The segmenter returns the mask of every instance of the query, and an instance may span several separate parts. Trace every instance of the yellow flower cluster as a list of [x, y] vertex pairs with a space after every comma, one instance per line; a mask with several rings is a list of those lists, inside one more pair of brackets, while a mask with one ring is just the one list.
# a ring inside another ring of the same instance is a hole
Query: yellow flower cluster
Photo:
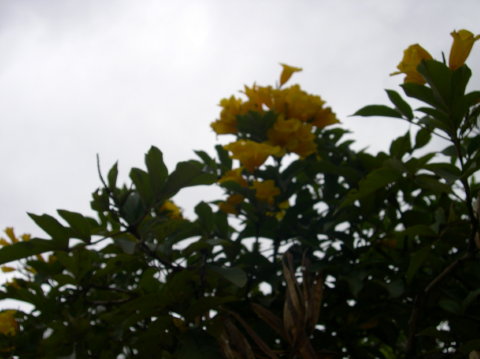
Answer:
[[254, 141], [248, 140], [238, 140], [227, 145], [223, 147], [232, 153], [232, 158], [239, 160], [244, 168], [251, 172], [263, 164], [270, 155], [276, 156], [280, 156], [282, 153], [281, 148], [277, 146], [273, 146], [265, 143], [259, 143]]
[[272, 111], [288, 119], [296, 119], [320, 128], [339, 122], [330, 107], [324, 107], [325, 103], [319, 96], [309, 94], [301, 89], [299, 85], [294, 85], [290, 87], [281, 89], [276, 89], [270, 86], [265, 87], [254, 85], [250, 87], [245, 86], [244, 92], [248, 99], [245, 102], [240, 99], [233, 96], [227, 99], [222, 99], [220, 105], [222, 108], [219, 119], [215, 121], [211, 124], [212, 129], [218, 134], [235, 134], [238, 132], [237, 125], [237, 116], [246, 114], [250, 111], [255, 111], [259, 112]]
[[17, 335], [16, 334], [18, 330], [18, 324], [15, 318], [16, 311], [14, 310], [6, 310], [1, 312], [0, 313], [0, 333], [4, 335], [11, 336]]
[[[405, 83], [412, 83], [423, 84], [426, 82], [422, 75], [417, 70], [418, 65], [424, 60], [429, 60], [433, 59], [431, 55], [424, 48], [418, 44], [410, 45], [404, 52], [404, 55], [402, 60], [397, 67], [399, 71], [393, 73], [390, 75], [405, 74], [406, 76], [404, 80]], [[480, 39], [480, 35], [475, 35], [467, 30], [463, 29], [461, 30], [452, 32], [453, 42], [450, 50], [449, 61], [448, 66], [449, 64], [450, 69], [455, 70], [464, 65], [475, 42]]]
[[253, 181], [252, 187], [255, 191], [256, 198], [269, 204], [272, 205], [276, 196], [280, 194], [280, 190], [275, 184], [274, 180], [267, 180], [263, 181]]
[[[275, 151], [277, 156], [287, 153], [295, 153], [303, 158], [315, 152], [316, 148], [314, 140], [314, 128], [321, 128], [339, 122], [330, 107], [325, 107], [325, 102], [318, 96], [309, 94], [301, 89], [299, 85], [295, 85], [285, 88], [281, 88], [295, 72], [302, 71], [298, 68], [282, 64], [283, 70], [280, 77], [280, 88], [254, 85], [250, 87], [246, 86], [243, 91], [248, 100], [244, 101], [234, 96], [221, 100], [220, 104], [222, 108], [219, 119], [211, 124], [212, 129], [218, 134], [238, 134], [237, 123], [238, 117], [251, 111], [263, 113], [272, 112], [277, 115], [275, 122], [268, 132], [268, 138], [267, 145], [281, 147], [281, 152]], [[273, 152], [265, 147], [260, 147], [238, 141], [225, 147], [226, 149], [233, 148], [237, 149], [241, 146], [244, 160], [242, 164], [250, 171], [265, 162], [258, 159], [258, 152]], [[252, 150], [256, 153], [251, 155], [256, 159], [246, 160], [245, 150]], [[237, 153], [231, 157], [239, 159]], [[251, 162], [247, 166], [245, 162]]]

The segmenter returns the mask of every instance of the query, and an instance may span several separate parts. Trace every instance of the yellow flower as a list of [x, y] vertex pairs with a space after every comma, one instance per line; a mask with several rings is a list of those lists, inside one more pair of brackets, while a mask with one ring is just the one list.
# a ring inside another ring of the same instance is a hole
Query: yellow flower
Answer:
[[280, 193], [280, 189], [275, 186], [275, 182], [272, 180], [266, 180], [264, 181], [254, 181], [252, 188], [255, 189], [255, 195], [258, 200], [264, 201], [272, 205], [275, 197]]
[[4, 335], [7, 335], [12, 336], [16, 335], [18, 328], [18, 324], [14, 316], [16, 312], [15, 310], [7, 310], [0, 312], [0, 333]]
[[269, 216], [275, 217], [279, 221], [283, 219], [286, 213], [286, 211], [289, 207], [290, 206], [288, 201], [285, 201], [278, 204], [278, 206], [279, 210], [275, 212], [266, 212], [266, 215]]
[[273, 103], [273, 95], [275, 91], [271, 86], [264, 87], [255, 85], [251, 87], [244, 86], [244, 92], [248, 99], [248, 103], [247, 107], [251, 110], [255, 110], [260, 112], [264, 111], [265, 107], [271, 110]]
[[332, 124], [339, 123], [339, 120], [337, 119], [335, 114], [330, 107], [326, 107], [321, 109], [317, 111], [311, 122], [311, 124], [319, 128], [322, 128]]
[[406, 74], [404, 81], [404, 83], [408, 83], [408, 82], [420, 84], [424, 84], [426, 82], [422, 75], [418, 73], [417, 68], [420, 63], [424, 60], [431, 60], [432, 56], [422, 47], [418, 43], [410, 46], [404, 51], [404, 55], [402, 60], [397, 67], [400, 70], [391, 74], [392, 75], [402, 74], [400, 73]]
[[222, 183], [232, 181], [230, 182], [235, 182], [239, 184], [244, 187], [248, 186], [248, 184], [246, 180], [242, 176], [242, 174], [243, 168], [239, 167], [241, 168], [234, 169], [226, 172], [218, 181], [218, 183]]
[[224, 146], [225, 149], [232, 152], [231, 158], [238, 159], [241, 163], [248, 171], [253, 172], [257, 168], [263, 164], [270, 155], [281, 155], [281, 149], [276, 146], [272, 146], [264, 143], [260, 143], [249, 140], [239, 140]]
[[468, 57], [473, 46], [475, 42], [480, 39], [480, 35], [474, 36], [474, 34], [467, 30], [463, 29], [461, 30], [452, 32], [451, 35], [453, 38], [453, 43], [450, 51], [449, 62], [449, 67], [454, 70], [462, 66], [465, 62]]
[[221, 99], [220, 104], [222, 110], [220, 114], [220, 118], [212, 123], [211, 124], [212, 129], [218, 134], [233, 134], [237, 133], [237, 115], [239, 115], [247, 113], [249, 109], [242, 100], [232, 96], [229, 98]]
[[182, 217], [181, 209], [172, 201], [167, 199], [159, 209], [160, 212], [166, 212], [167, 217], [171, 218], [172, 219], [181, 219]]
[[302, 124], [302, 122], [296, 119], [291, 119], [285, 120], [284, 116], [280, 115], [276, 120], [273, 126], [269, 129], [267, 133], [267, 137], [270, 143], [274, 145], [286, 148], [288, 147], [288, 143], [292, 140], [294, 135]]
[[312, 131], [312, 125], [308, 123], [304, 123], [296, 119], [284, 120], [282, 116], [279, 116], [274, 125], [268, 132], [267, 135], [271, 144], [280, 146], [288, 152], [293, 152], [304, 158], [311, 154], [316, 152], [315, 134]]
[[2, 238], [0, 238], [0, 246], [6, 246], [11, 244], [6, 240], [7, 239]]
[[243, 202], [244, 198], [245, 197], [239, 194], [234, 194], [230, 196], [229, 196], [225, 202], [220, 202], [218, 205], [220, 210], [226, 213], [233, 214], [235, 214], [234, 215], [238, 213], [237, 206], [241, 203]]
[[280, 87], [284, 84], [289, 80], [293, 73], [297, 72], [302, 71], [302, 68], [290, 66], [285, 64], [280, 64], [282, 67], [283, 68], [280, 76]]
[[3, 266], [2, 265], [1, 270], [3, 273], [7, 273], [15, 271], [16, 269], [12, 267], [8, 266]]
[[11, 227], [7, 227], [5, 230], [5, 232], [10, 239], [11, 241], [11, 243], [15, 243], [19, 242], [18, 238], [16, 237], [14, 233], [14, 229]]

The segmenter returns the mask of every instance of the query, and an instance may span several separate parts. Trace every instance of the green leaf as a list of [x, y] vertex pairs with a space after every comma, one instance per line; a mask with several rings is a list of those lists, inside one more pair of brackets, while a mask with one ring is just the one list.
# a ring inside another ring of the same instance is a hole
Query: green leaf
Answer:
[[51, 236], [52, 240], [57, 241], [67, 242], [70, 237], [70, 234], [68, 228], [64, 227], [60, 222], [53, 217], [47, 214], [41, 215], [36, 215], [28, 212], [29, 217], [32, 218], [35, 223], [48, 234]]
[[446, 311], [455, 314], [461, 314], [462, 312], [462, 308], [461, 304], [451, 299], [441, 299], [438, 303], [439, 306]]
[[406, 95], [409, 97], [415, 98], [432, 106], [436, 108], [440, 105], [439, 104], [434, 95], [431, 89], [426, 86], [413, 83], [405, 83], [400, 85], [403, 89]]
[[415, 178], [415, 183], [422, 188], [432, 191], [435, 193], [450, 193], [452, 189], [451, 188], [450, 186], [439, 181], [435, 178], [429, 175], [417, 175]]
[[135, 253], [136, 245], [136, 240], [133, 236], [125, 235], [120, 237], [116, 237], [113, 239], [116, 244], [122, 249], [124, 253], [131, 255]]
[[180, 189], [192, 186], [203, 185], [208, 185], [215, 182], [216, 178], [213, 174], [207, 173], [203, 170], [203, 166], [199, 161], [189, 160], [191, 161], [179, 162], [177, 165], [175, 170], [171, 173], [166, 182], [163, 192], [164, 198], [172, 198]]
[[358, 190], [355, 189], [350, 191], [347, 195], [344, 201], [341, 203], [340, 208], [342, 208], [349, 205], [355, 201], [363, 198], [368, 196], [378, 190], [399, 179], [402, 173], [395, 169], [386, 167], [382, 167], [371, 172], [363, 179], [360, 181]]
[[148, 173], [138, 168], [132, 168], [130, 172], [130, 177], [135, 185], [135, 187], [139, 194], [142, 199], [146, 205], [150, 205], [154, 200], [150, 180]]
[[415, 252], [410, 255], [410, 260], [408, 268], [406, 274], [406, 278], [407, 284], [410, 284], [415, 276], [417, 272], [423, 264], [432, 250], [430, 246], [426, 246]]
[[411, 145], [410, 136], [410, 132], [408, 131], [404, 134], [406, 135], [401, 136], [394, 140], [392, 142], [390, 146], [390, 153], [391, 155], [400, 159], [407, 153], [411, 152], [412, 148]]
[[246, 137], [250, 139], [259, 142], [264, 142], [267, 138], [267, 131], [274, 123], [277, 115], [271, 111], [265, 113], [261, 113], [256, 111], [249, 111], [246, 115], [237, 115], [237, 127], [239, 132], [246, 135]]
[[407, 119], [412, 120], [414, 116], [413, 117], [413, 112], [410, 106], [396, 91], [387, 89], [386, 91], [389, 98], [399, 112], [407, 118]]
[[118, 175], [118, 162], [116, 162], [109, 171], [107, 176], [108, 184], [109, 188], [112, 189], [116, 188], [116, 183]]
[[68, 249], [68, 244], [57, 241], [35, 238], [31, 239], [31, 240], [23, 242], [18, 242], [4, 247], [0, 249], [0, 264], [4, 264], [13, 261], [29, 257], [46, 252], [58, 250], [64, 250]]
[[229, 155], [228, 151], [224, 149], [222, 145], [216, 145], [215, 147], [220, 163], [222, 171], [223, 172], [225, 172], [232, 169], [232, 160]]
[[220, 275], [238, 287], [244, 287], [247, 281], [247, 276], [245, 272], [241, 269], [237, 267], [231, 267], [229, 268], [210, 265], [209, 264], [208, 269]]
[[198, 216], [198, 220], [202, 227], [207, 233], [211, 231], [212, 231], [214, 224], [214, 217], [213, 212], [210, 206], [206, 203], [202, 201], [195, 207], [195, 212]]
[[429, 143], [431, 139], [431, 132], [430, 130], [425, 128], [421, 128], [416, 134], [415, 139], [415, 144], [414, 149], [418, 149], [423, 147]]
[[142, 203], [140, 195], [136, 192], [131, 192], [128, 196], [125, 202], [121, 208], [121, 212], [125, 219], [129, 224], [134, 224], [144, 215], [145, 209], [144, 205]]
[[91, 230], [90, 223], [87, 218], [82, 215], [82, 214], [65, 210], [57, 210], [58, 214], [68, 223], [73, 231], [74, 236], [78, 238], [86, 241], [90, 241], [91, 235]]
[[374, 116], [387, 117], [402, 118], [402, 114], [396, 110], [384, 105], [369, 105], [362, 108], [353, 114], [353, 116], [361, 116], [365, 117]]
[[443, 109], [449, 109], [453, 100], [452, 95], [452, 72], [444, 63], [433, 60], [427, 60], [422, 62], [418, 65], [417, 69], [425, 78], [427, 82], [430, 86], [438, 104], [441, 104]]
[[452, 86], [452, 93], [454, 98], [459, 98], [465, 95], [466, 88], [471, 77], [472, 73], [468, 66], [464, 65], [453, 71], [451, 82]]
[[163, 155], [161, 151], [153, 145], [145, 156], [145, 161], [147, 168], [150, 181], [151, 188], [153, 193], [155, 197], [159, 194], [165, 182], [168, 175], [168, 170], [163, 160]]
[[424, 166], [424, 168], [431, 171], [446, 180], [448, 184], [451, 184], [460, 178], [462, 174], [460, 170], [455, 166], [449, 163], [431, 163]]

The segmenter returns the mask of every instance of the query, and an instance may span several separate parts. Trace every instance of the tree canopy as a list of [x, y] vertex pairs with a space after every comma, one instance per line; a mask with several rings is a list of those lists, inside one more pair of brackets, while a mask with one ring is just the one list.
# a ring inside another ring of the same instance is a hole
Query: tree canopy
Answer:
[[[367, 105], [354, 115], [384, 117], [386, 121], [408, 121], [410, 129], [391, 142], [388, 152], [371, 153], [354, 149], [336, 115], [321, 97], [307, 93], [298, 85], [286, 86], [292, 75], [302, 69], [284, 64], [277, 86], [246, 85], [241, 95], [222, 99], [220, 117], [210, 125], [215, 132], [233, 139], [227, 146], [216, 145], [214, 154], [195, 150], [196, 158], [178, 163], [173, 171], [165, 166], [161, 150], [152, 146], [145, 155], [145, 167], [130, 169], [130, 184], [119, 184], [117, 163], [105, 175], [99, 170], [101, 185], [93, 194], [91, 204], [95, 217], [60, 209], [56, 216], [28, 214], [46, 234], [46, 239], [17, 234], [9, 227], [1, 240], [0, 259], [3, 271], [17, 274], [1, 287], [0, 299], [13, 299], [31, 304], [32, 311], [8, 310], [0, 311], [0, 350], [4, 358], [176, 358], [183, 359], [304, 358], [480, 358], [480, 276], [479, 247], [480, 186], [475, 178], [480, 167], [480, 92], [468, 88], [472, 72], [465, 62], [478, 36], [462, 29], [452, 32], [453, 41], [448, 60], [434, 58], [418, 43], [406, 49], [397, 73], [406, 75], [400, 91], [386, 90], [390, 105]], [[186, 187], [199, 186], [221, 186], [225, 197], [195, 205], [195, 219], [185, 218], [172, 198]], [[444, 149], [434, 152], [429, 145], [434, 136], [443, 139]]]

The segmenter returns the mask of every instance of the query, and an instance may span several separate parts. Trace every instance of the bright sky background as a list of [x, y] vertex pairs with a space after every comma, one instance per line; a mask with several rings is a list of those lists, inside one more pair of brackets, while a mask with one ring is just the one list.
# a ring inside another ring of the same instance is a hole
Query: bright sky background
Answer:
[[[351, 129], [359, 147], [370, 146], [371, 152], [386, 148], [389, 140], [405, 131], [406, 127], [395, 120], [347, 117], [365, 104], [388, 103], [383, 88], [397, 88], [403, 77], [389, 77], [402, 57], [403, 50], [412, 43], [420, 43], [435, 57], [440, 58], [442, 50], [448, 54], [451, 42], [450, 31], [465, 28], [479, 34], [480, 0], [272, 0], [240, 1], [224, 0], [143, 1], [118, 0], [0, 0], [0, 229], [13, 225], [18, 233], [41, 234], [25, 212], [54, 214], [57, 208], [89, 213], [90, 193], [100, 185], [97, 173], [95, 155], [100, 154], [103, 173], [118, 159], [123, 181], [132, 166], [143, 166], [143, 155], [152, 144], [160, 147], [170, 168], [178, 161], [194, 158], [193, 150], [202, 149], [211, 153], [217, 140], [209, 125], [219, 114], [219, 99], [235, 94], [246, 84], [274, 85], [280, 73], [279, 62], [302, 67], [304, 71], [294, 76], [290, 83], [298, 82], [308, 91], [322, 96], [338, 115], [345, 127]], [[200, 200], [216, 194], [199, 189], [187, 191], [179, 196], [178, 202], [187, 210]], [[479, 84], [480, 47], [478, 43], [467, 63], [477, 72], [475, 82]]]

